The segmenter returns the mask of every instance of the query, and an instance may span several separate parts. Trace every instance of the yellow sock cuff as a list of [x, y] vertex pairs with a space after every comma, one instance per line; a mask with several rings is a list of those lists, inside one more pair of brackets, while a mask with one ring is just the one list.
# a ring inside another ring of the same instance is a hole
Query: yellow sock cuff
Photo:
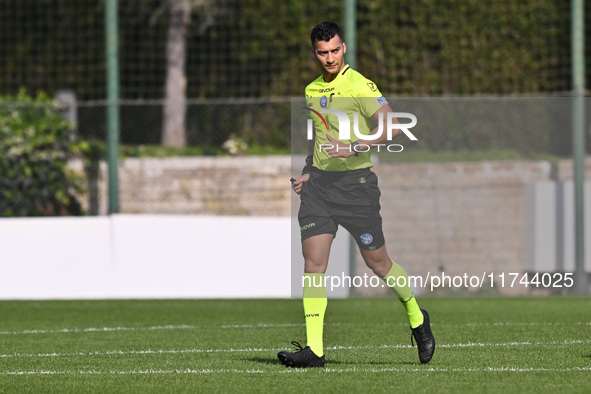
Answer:
[[326, 281], [325, 274], [313, 273], [305, 273], [303, 276], [303, 298], [327, 298]]

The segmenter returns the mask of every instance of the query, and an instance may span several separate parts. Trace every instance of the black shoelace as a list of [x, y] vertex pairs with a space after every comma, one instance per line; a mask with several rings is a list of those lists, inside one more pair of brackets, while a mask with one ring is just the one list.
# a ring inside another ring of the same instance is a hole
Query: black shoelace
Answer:
[[304, 349], [299, 342], [295, 341], [292, 341], [291, 344], [297, 348], [299, 348], [298, 352], [304, 350]]

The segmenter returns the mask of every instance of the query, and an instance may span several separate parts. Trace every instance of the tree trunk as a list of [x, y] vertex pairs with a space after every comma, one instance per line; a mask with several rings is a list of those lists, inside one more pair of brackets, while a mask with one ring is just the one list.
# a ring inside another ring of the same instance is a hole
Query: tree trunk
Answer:
[[187, 80], [185, 67], [186, 61], [186, 36], [187, 30], [190, 20], [190, 15], [191, 11], [190, 0], [168, 0], [170, 13], [166, 52], [167, 62], [167, 73], [165, 91], [165, 100], [163, 122], [162, 144], [168, 146], [182, 147], [186, 146], [186, 90]]

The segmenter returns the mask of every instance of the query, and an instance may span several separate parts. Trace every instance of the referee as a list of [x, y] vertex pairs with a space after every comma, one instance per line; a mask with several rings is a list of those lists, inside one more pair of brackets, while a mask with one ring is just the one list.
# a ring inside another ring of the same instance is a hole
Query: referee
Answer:
[[[356, 113], [358, 133], [367, 137], [361, 140], [351, 131], [351, 140], [339, 140], [339, 120], [330, 113], [325, 116], [326, 124], [315, 125], [314, 139], [310, 143], [304, 169], [301, 175], [292, 182], [293, 191], [300, 195], [301, 203], [298, 218], [301, 231], [302, 249], [305, 263], [304, 272], [303, 304], [305, 317], [307, 344], [305, 348], [296, 342], [291, 342], [300, 349], [295, 352], [278, 352], [278, 359], [287, 367], [324, 367], [323, 329], [327, 300], [325, 277], [331, 245], [339, 225], [343, 226], [355, 239], [364, 260], [368, 267], [386, 282], [405, 308], [411, 331], [411, 338], [417, 342], [420, 363], [430, 362], [435, 349], [435, 340], [431, 332], [428, 312], [419, 308], [405, 270], [391, 259], [386, 250], [379, 204], [380, 193], [376, 174], [371, 171], [371, 151], [366, 147], [374, 147], [387, 142], [387, 132], [376, 138], [378, 128], [371, 130], [372, 119], [378, 122], [381, 114], [384, 120], [392, 110], [374, 83], [344, 63], [346, 48], [341, 30], [337, 24], [323, 21], [311, 30], [312, 51], [322, 70], [322, 75], [305, 88], [306, 103], [311, 110], [337, 109], [348, 115], [352, 125]], [[405, 283], [407, 287], [391, 287], [399, 283]], [[392, 136], [400, 135], [400, 130], [396, 129]]]

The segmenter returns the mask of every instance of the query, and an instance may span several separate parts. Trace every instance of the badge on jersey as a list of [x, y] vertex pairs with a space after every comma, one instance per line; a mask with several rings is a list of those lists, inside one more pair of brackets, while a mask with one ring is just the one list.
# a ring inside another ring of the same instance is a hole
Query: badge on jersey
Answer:
[[322, 96], [320, 100], [320, 105], [323, 109], [324, 108], [328, 105], [327, 104], [328, 101], [326, 96]]
[[389, 103], [387, 101], [383, 96], [381, 96], [377, 98], [377, 102], [381, 105], [379, 106], [383, 106]]

